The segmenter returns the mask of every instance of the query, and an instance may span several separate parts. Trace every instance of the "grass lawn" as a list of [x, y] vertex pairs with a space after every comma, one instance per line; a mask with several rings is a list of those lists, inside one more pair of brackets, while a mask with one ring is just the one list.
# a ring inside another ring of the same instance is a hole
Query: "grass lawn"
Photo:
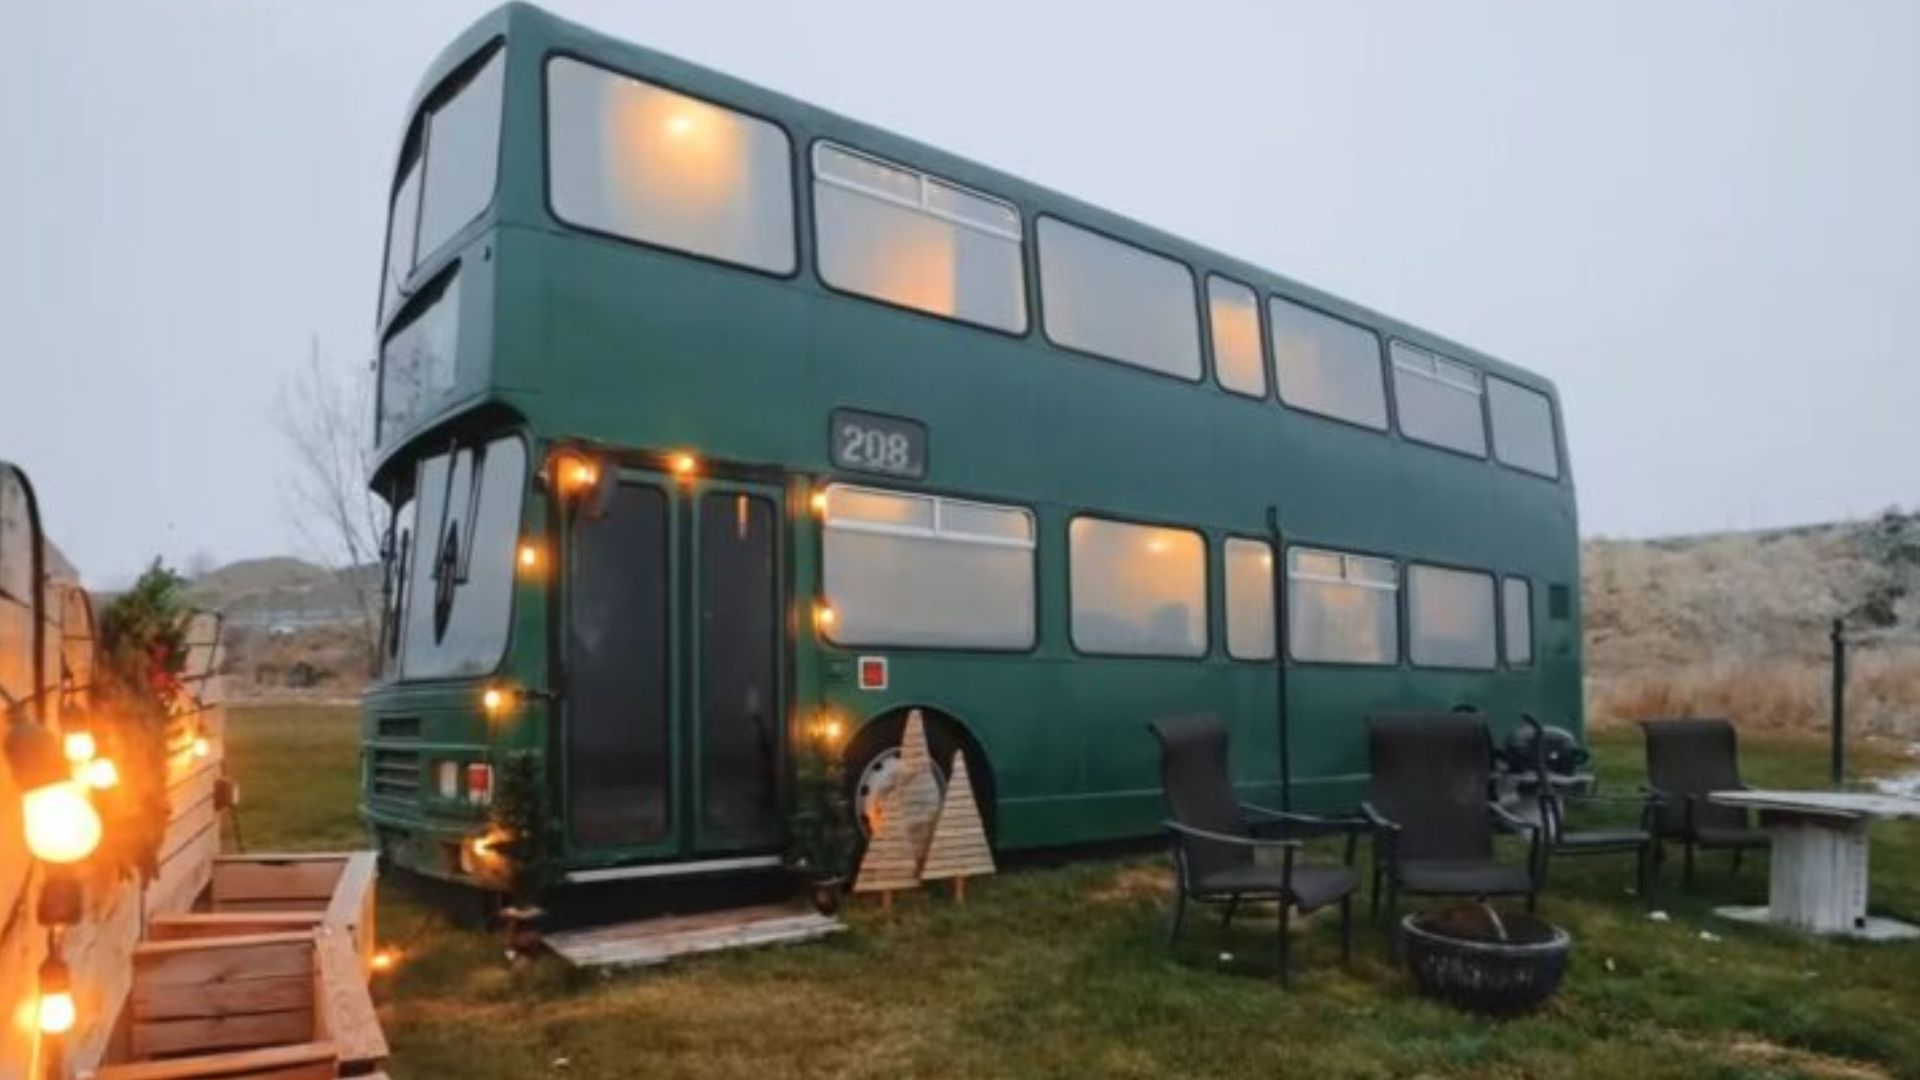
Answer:
[[[1163, 944], [1170, 876], [1163, 858], [1093, 860], [976, 882], [963, 909], [938, 896], [908, 895], [886, 919], [869, 903], [854, 906], [851, 932], [821, 943], [695, 959], [663, 970], [606, 976], [574, 973], [552, 958], [510, 964], [496, 938], [461, 929], [385, 882], [379, 916], [384, 939], [406, 942], [407, 961], [377, 989], [398, 1077], [966, 1077], [1089, 1076], [1860, 1077], [1920, 1075], [1920, 944], [1873, 946], [1815, 941], [1716, 920], [1706, 910], [1717, 903], [1764, 901], [1764, 859], [1728, 883], [1724, 855], [1706, 857], [1698, 896], [1679, 896], [1677, 859], [1670, 859], [1661, 903], [1673, 919], [1654, 923], [1628, 895], [1630, 860], [1599, 858], [1559, 862], [1541, 910], [1575, 935], [1574, 964], [1560, 996], [1540, 1015], [1503, 1023], [1480, 1021], [1421, 999], [1391, 962], [1384, 930], [1362, 929], [1351, 966], [1340, 966], [1334, 917], [1310, 919], [1295, 946], [1293, 990], [1270, 983], [1271, 918], [1248, 913], [1226, 934], [1208, 917], [1192, 919], [1180, 949]], [[233, 711], [229, 765], [242, 783], [245, 839], [254, 849], [346, 847], [360, 841], [354, 814], [355, 716], [349, 709], [266, 708]], [[1920, 917], [1920, 827], [1887, 824], [1874, 831], [1874, 910]], [[1826, 770], [1817, 741], [1748, 738], [1743, 746], [1747, 778], [1758, 785], [1819, 786]], [[1632, 792], [1641, 775], [1638, 734], [1618, 731], [1596, 739], [1605, 788]], [[1860, 767], [1895, 768], [1893, 758], [1859, 758]]]

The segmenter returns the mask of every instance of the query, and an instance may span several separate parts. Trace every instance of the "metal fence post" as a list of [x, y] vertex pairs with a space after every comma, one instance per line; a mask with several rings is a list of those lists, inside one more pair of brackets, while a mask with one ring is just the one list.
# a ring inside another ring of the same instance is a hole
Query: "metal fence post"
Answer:
[[1831, 781], [1834, 788], [1843, 786], [1845, 773], [1845, 702], [1847, 670], [1846, 642], [1844, 634], [1844, 620], [1834, 619], [1830, 636], [1832, 652], [1831, 727]]

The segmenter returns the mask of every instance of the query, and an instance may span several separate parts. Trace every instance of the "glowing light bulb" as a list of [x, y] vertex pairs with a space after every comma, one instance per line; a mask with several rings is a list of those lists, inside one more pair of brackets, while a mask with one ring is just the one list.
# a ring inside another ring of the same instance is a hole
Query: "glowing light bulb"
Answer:
[[828, 509], [829, 503], [828, 492], [821, 490], [813, 493], [810, 500], [811, 509], [815, 514], [824, 516]]
[[554, 455], [550, 462], [549, 473], [555, 488], [564, 496], [576, 496], [593, 488], [599, 481], [599, 466], [592, 460], [578, 453], [563, 451]]
[[88, 786], [96, 790], [105, 790], [115, 787], [119, 781], [117, 768], [112, 760], [107, 758], [96, 758], [87, 764], [84, 770], [84, 779]]
[[481, 701], [484, 711], [491, 717], [498, 717], [506, 712], [512, 703], [513, 695], [507, 690], [497, 687], [488, 687], [483, 692]]
[[533, 570], [538, 568], [540, 564], [540, 546], [530, 541], [520, 543], [517, 556], [518, 565], [524, 570]]
[[381, 949], [373, 954], [370, 961], [371, 968], [376, 973], [386, 973], [391, 971], [397, 966], [399, 959], [398, 951], [393, 949]]
[[67, 761], [76, 765], [82, 765], [94, 758], [97, 752], [96, 740], [92, 733], [87, 731], [74, 731], [66, 733], [63, 742], [63, 752]]
[[42, 1034], [50, 1036], [64, 1035], [72, 1029], [77, 1019], [77, 1007], [70, 989], [62, 988], [53, 990], [43, 990], [39, 1003], [37, 1016], [39, 1029]]
[[211, 755], [211, 743], [205, 735], [198, 735], [193, 740], [191, 746], [191, 753], [194, 758], [205, 759]]
[[672, 456], [671, 467], [675, 475], [683, 479], [690, 478], [696, 470], [698, 464], [697, 460], [693, 455], [685, 453], [677, 453]]
[[830, 630], [837, 623], [837, 613], [833, 606], [824, 601], [815, 604], [814, 613], [816, 627], [822, 631]]
[[49, 863], [64, 864], [77, 862], [87, 857], [97, 848], [102, 836], [102, 821], [87, 797], [86, 789], [74, 780], [63, 780], [27, 791], [22, 798], [23, 819], [28, 848], [36, 858]]

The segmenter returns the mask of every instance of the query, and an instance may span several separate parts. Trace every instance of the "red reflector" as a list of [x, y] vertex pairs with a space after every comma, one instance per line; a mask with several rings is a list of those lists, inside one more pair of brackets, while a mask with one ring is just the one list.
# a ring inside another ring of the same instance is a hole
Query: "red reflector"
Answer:
[[485, 804], [490, 802], [493, 779], [493, 770], [489, 764], [469, 764], [466, 768], [466, 784], [468, 801], [477, 804]]
[[858, 662], [858, 684], [860, 689], [868, 691], [885, 690], [888, 684], [888, 663], [885, 657], [861, 657]]

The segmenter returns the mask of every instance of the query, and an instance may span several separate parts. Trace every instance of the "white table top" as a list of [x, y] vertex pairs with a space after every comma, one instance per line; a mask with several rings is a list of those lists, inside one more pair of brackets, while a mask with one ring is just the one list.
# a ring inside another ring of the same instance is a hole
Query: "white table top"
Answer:
[[1793, 790], [1731, 790], [1710, 793], [1709, 801], [1724, 805], [1853, 818], [1899, 819], [1920, 817], [1920, 799], [1878, 793]]

